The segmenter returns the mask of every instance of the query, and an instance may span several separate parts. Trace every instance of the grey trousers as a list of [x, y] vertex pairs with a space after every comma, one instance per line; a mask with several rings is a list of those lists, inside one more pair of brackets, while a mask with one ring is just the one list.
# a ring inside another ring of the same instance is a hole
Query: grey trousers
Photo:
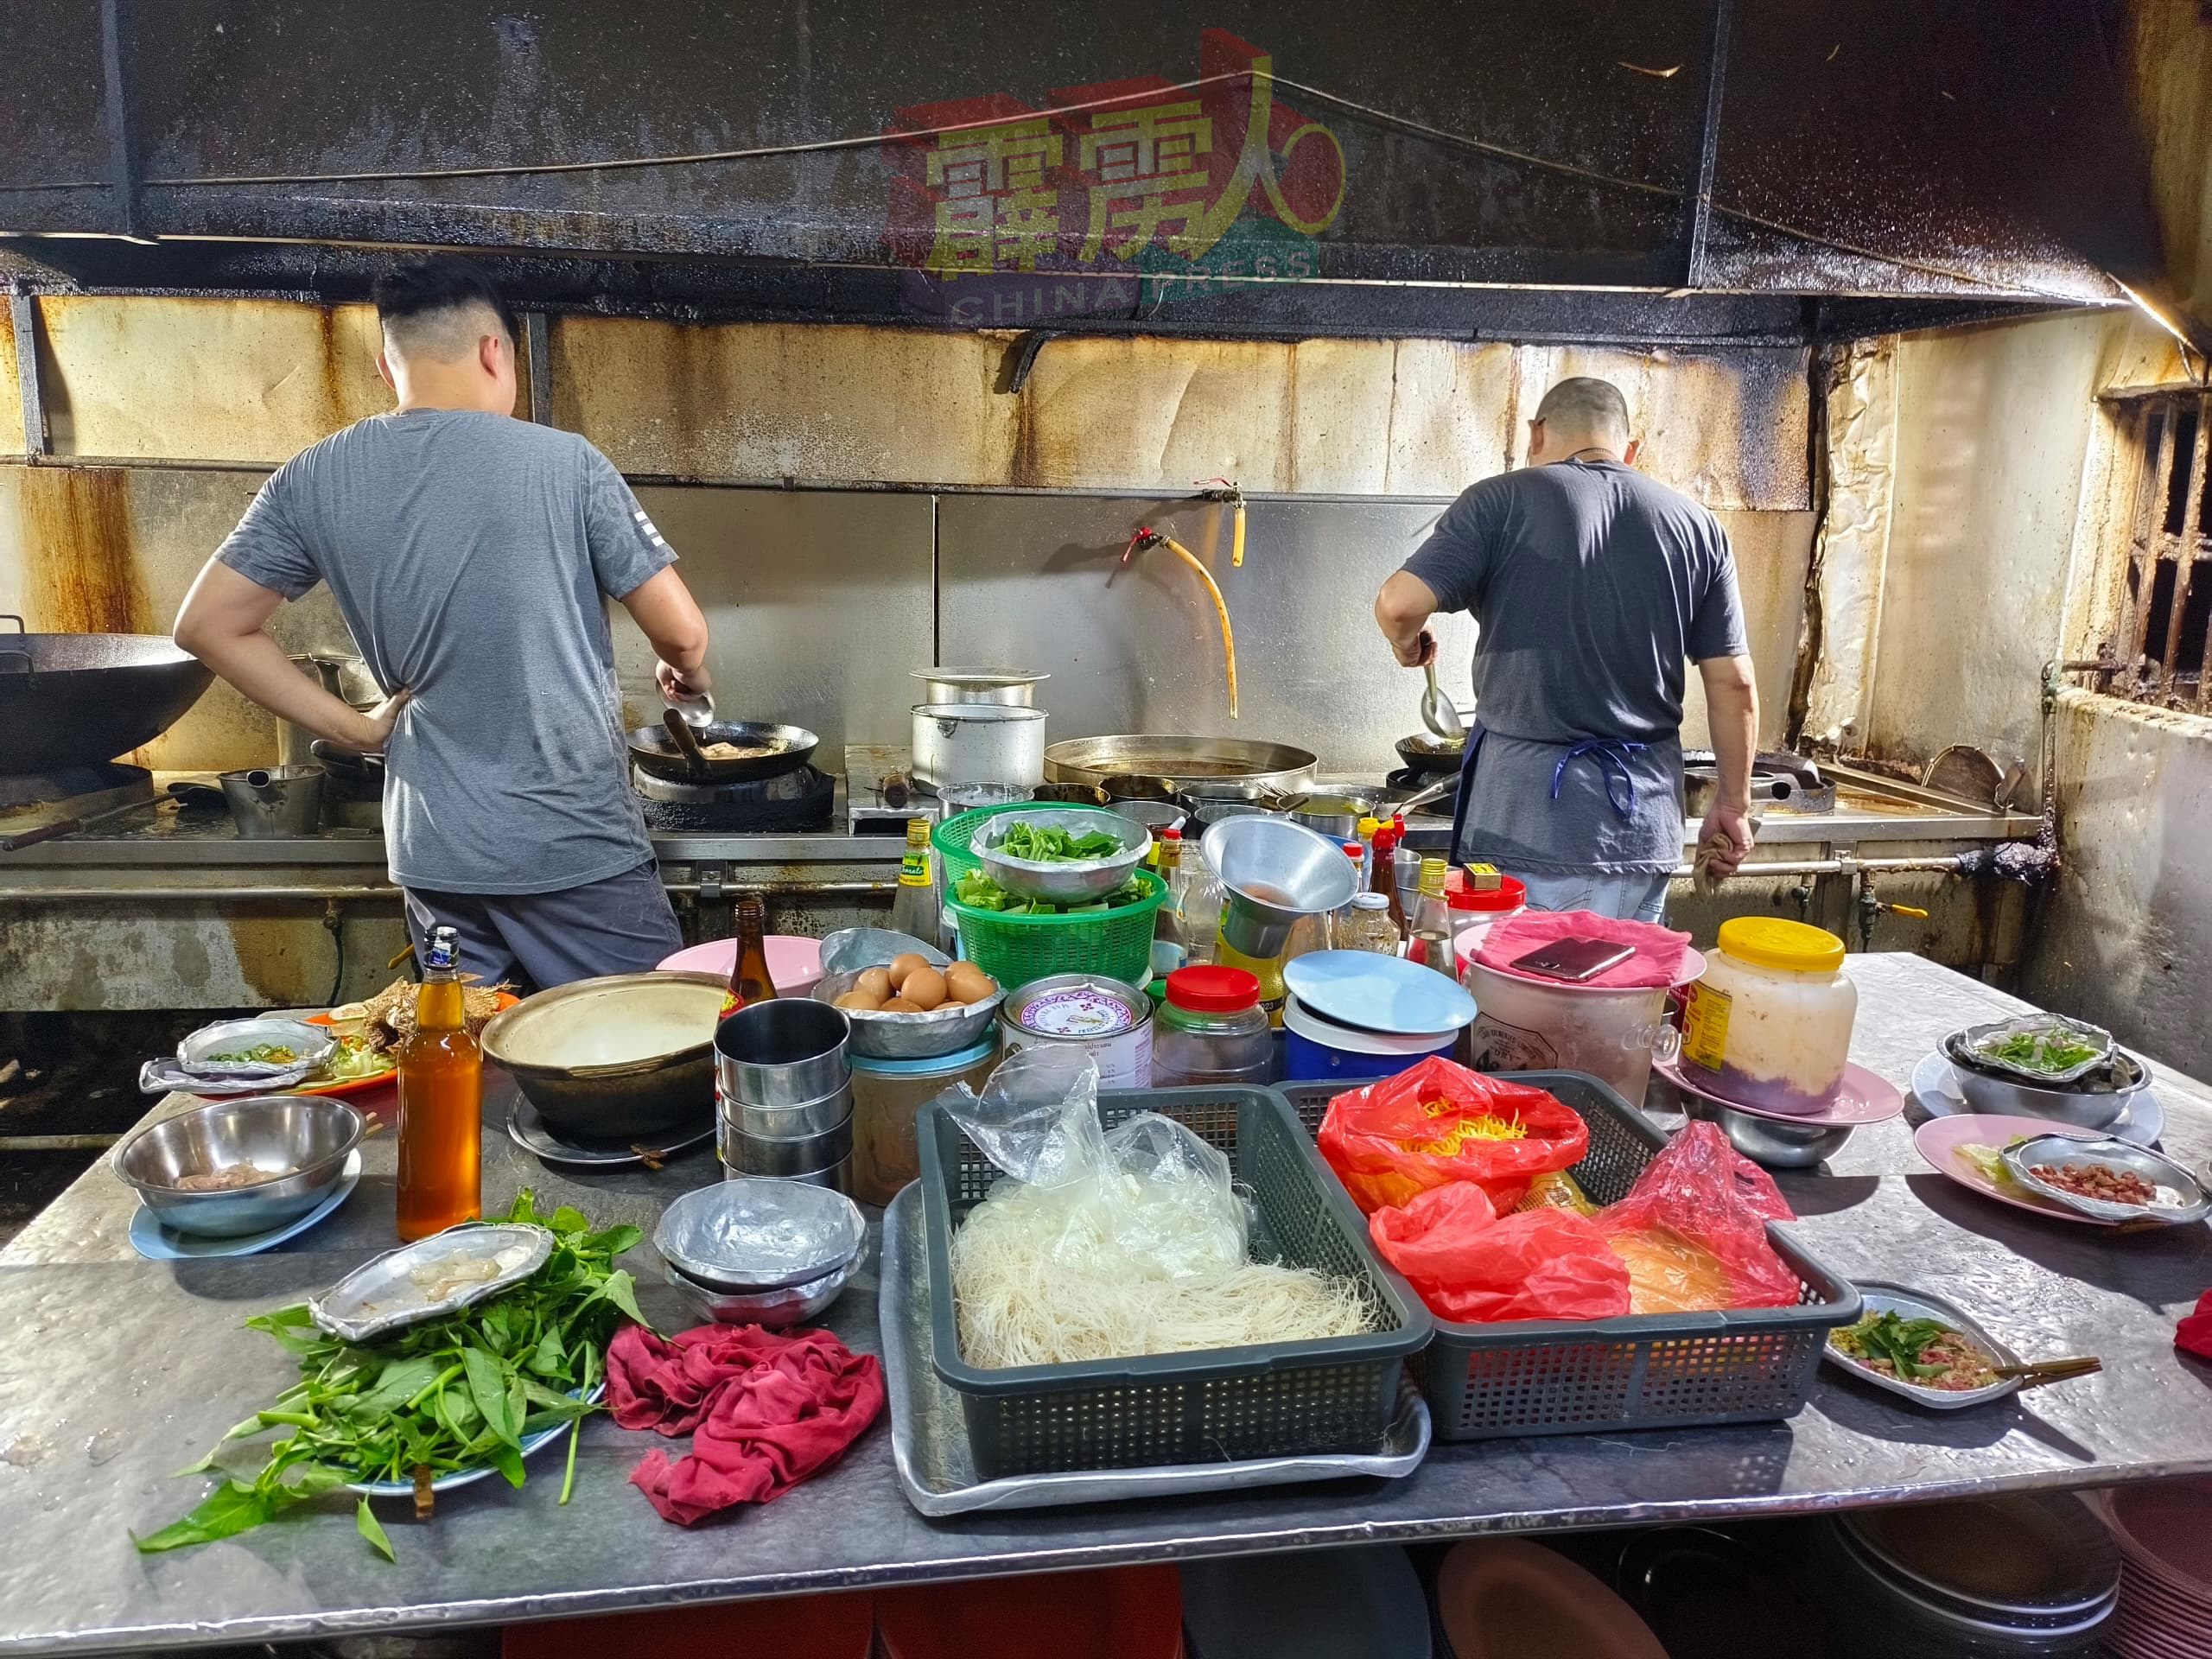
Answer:
[[1618, 874], [1592, 871], [1567, 875], [1554, 874], [1522, 876], [1527, 887], [1527, 903], [1529, 910], [1549, 912], [1582, 910], [1618, 919], [1632, 919], [1656, 924], [1663, 923], [1670, 876], [1663, 874]]
[[458, 930], [462, 970], [489, 984], [512, 980], [526, 991], [547, 989], [581, 979], [651, 969], [683, 946], [681, 934], [655, 861], [650, 859], [630, 871], [581, 887], [542, 893], [509, 895], [453, 893], [407, 888], [404, 896], [409, 931], [419, 957], [425, 951], [431, 926], [449, 925]]

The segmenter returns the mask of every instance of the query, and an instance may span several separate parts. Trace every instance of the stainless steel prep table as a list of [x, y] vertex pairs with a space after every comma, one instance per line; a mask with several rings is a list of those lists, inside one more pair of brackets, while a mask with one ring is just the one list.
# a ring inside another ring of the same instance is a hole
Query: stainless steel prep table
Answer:
[[[1828, 1173], [1788, 1179], [1804, 1238], [1845, 1273], [1914, 1282], [1962, 1300], [2028, 1352], [2097, 1351], [2104, 1374], [1952, 1417], [1918, 1413], [1824, 1373], [1811, 1405], [1788, 1424], [1440, 1446], [1414, 1477], [1101, 1509], [925, 1522], [899, 1495], [880, 1424], [837, 1467], [765, 1509], [687, 1532], [660, 1522], [624, 1478], [653, 1439], [588, 1424], [572, 1503], [557, 1509], [557, 1453], [518, 1492], [491, 1481], [448, 1497], [428, 1527], [386, 1516], [400, 1559], [389, 1566], [364, 1546], [341, 1507], [295, 1516], [231, 1541], [147, 1559], [127, 1537], [181, 1514], [204, 1486], [168, 1477], [289, 1380], [288, 1361], [237, 1323], [250, 1313], [306, 1294], [390, 1239], [391, 1149], [388, 1137], [368, 1141], [368, 1174], [345, 1210], [290, 1248], [242, 1261], [168, 1265], [138, 1262], [124, 1237], [131, 1199], [103, 1166], [88, 1173], [0, 1255], [0, 1326], [12, 1332], [0, 1374], [0, 1652], [90, 1651], [475, 1624], [880, 1583], [1352, 1542], [1811, 1510], [2021, 1486], [2072, 1486], [2212, 1469], [2212, 1370], [2174, 1353], [2171, 1322], [2212, 1281], [2212, 1233], [2202, 1227], [2126, 1238], [2031, 1217], [1980, 1199], [1921, 1167], [1902, 1124], [1859, 1135]], [[2012, 1001], [1915, 957], [1859, 957], [1860, 1058], [1900, 1084], [1940, 1031]], [[710, 1154], [693, 1154], [662, 1171], [575, 1179], [543, 1169], [495, 1131], [486, 1138], [486, 1197], [497, 1205], [525, 1182], [595, 1217], [648, 1224], [667, 1198], [718, 1174]], [[2212, 1093], [2164, 1076], [2170, 1147], [2200, 1165], [2212, 1142]], [[828, 1323], [857, 1349], [876, 1348], [873, 1273], [857, 1276]], [[641, 1272], [648, 1314], [674, 1317], [671, 1295]], [[486, 1090], [492, 1114], [505, 1109], [505, 1083]]]

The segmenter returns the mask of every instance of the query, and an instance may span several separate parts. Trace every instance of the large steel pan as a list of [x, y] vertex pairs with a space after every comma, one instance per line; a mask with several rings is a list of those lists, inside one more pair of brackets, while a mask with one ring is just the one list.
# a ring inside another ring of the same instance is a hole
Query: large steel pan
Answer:
[[147, 743], [173, 725], [204, 693], [213, 677], [208, 669], [164, 636], [124, 634], [48, 634], [22, 632], [21, 618], [0, 615], [0, 774], [43, 772], [104, 763]]
[[1300, 794], [1310, 787], [1319, 766], [1313, 753], [1287, 744], [1255, 740], [1156, 734], [1134, 734], [1079, 739], [1053, 743], [1045, 750], [1045, 778], [1052, 783], [1128, 787], [1120, 780], [1161, 780], [1171, 789], [1211, 797], [1255, 799], [1268, 794]]

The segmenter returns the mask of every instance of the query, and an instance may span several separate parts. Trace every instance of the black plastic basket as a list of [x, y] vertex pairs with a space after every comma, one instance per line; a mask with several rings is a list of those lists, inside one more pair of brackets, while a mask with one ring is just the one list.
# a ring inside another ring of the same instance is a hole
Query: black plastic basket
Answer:
[[952, 1119], [932, 1103], [923, 1107], [918, 1129], [937, 1375], [961, 1398], [978, 1477], [1173, 1465], [1309, 1453], [1371, 1452], [1384, 1441], [1397, 1408], [1403, 1362], [1427, 1342], [1434, 1323], [1416, 1294], [1373, 1254], [1362, 1215], [1328, 1172], [1281, 1096], [1268, 1088], [1227, 1087], [1102, 1092], [1098, 1114], [1108, 1128], [1143, 1110], [1173, 1117], [1224, 1154], [1254, 1202], [1255, 1255], [1364, 1281], [1383, 1313], [1382, 1328], [1357, 1336], [1033, 1367], [986, 1369], [968, 1364], [959, 1351], [949, 1247], [955, 1226], [1001, 1176]]
[[[1435, 1338], [1416, 1363], [1438, 1440], [1453, 1440], [1644, 1427], [1681, 1427], [1787, 1419], [1806, 1403], [1828, 1332], [1862, 1317], [1859, 1291], [1770, 1223], [1769, 1242], [1800, 1279], [1800, 1301], [1796, 1306], [1622, 1317], [1592, 1321], [1538, 1320], [1470, 1325], [1437, 1319]], [[1501, 1075], [1547, 1090], [1578, 1112], [1591, 1129], [1588, 1152], [1570, 1173], [1586, 1194], [1600, 1205], [1620, 1201], [1669, 1137], [1599, 1079], [1577, 1072], [1538, 1071]], [[1317, 1133], [1329, 1101], [1361, 1083], [1284, 1084], [1282, 1091], [1310, 1136]]]

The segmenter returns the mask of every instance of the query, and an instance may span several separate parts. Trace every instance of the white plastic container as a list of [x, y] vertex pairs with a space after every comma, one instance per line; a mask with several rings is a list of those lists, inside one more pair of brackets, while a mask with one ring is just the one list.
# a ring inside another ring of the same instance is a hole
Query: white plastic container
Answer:
[[[1479, 1010], [1471, 1029], [1471, 1065], [1480, 1071], [1567, 1070], [1586, 1072], [1608, 1083], [1632, 1104], [1642, 1103], [1655, 1054], [1670, 1058], [1677, 1047], [1677, 1036], [1665, 1019], [1669, 987], [1613, 988], [1573, 984], [1505, 973], [1470, 959], [1465, 982]], [[1690, 951], [1685, 971], [1692, 971], [1699, 959]]]
[[1842, 1082], [1855, 1020], [1857, 988], [1841, 971], [1846, 952], [1842, 940], [1821, 929], [1774, 917], [1739, 917], [1723, 923], [1704, 976], [1690, 991], [1685, 1014], [1681, 1058], [1690, 1078], [1728, 1099], [1776, 1111], [1815, 1112], [1830, 1104]]

